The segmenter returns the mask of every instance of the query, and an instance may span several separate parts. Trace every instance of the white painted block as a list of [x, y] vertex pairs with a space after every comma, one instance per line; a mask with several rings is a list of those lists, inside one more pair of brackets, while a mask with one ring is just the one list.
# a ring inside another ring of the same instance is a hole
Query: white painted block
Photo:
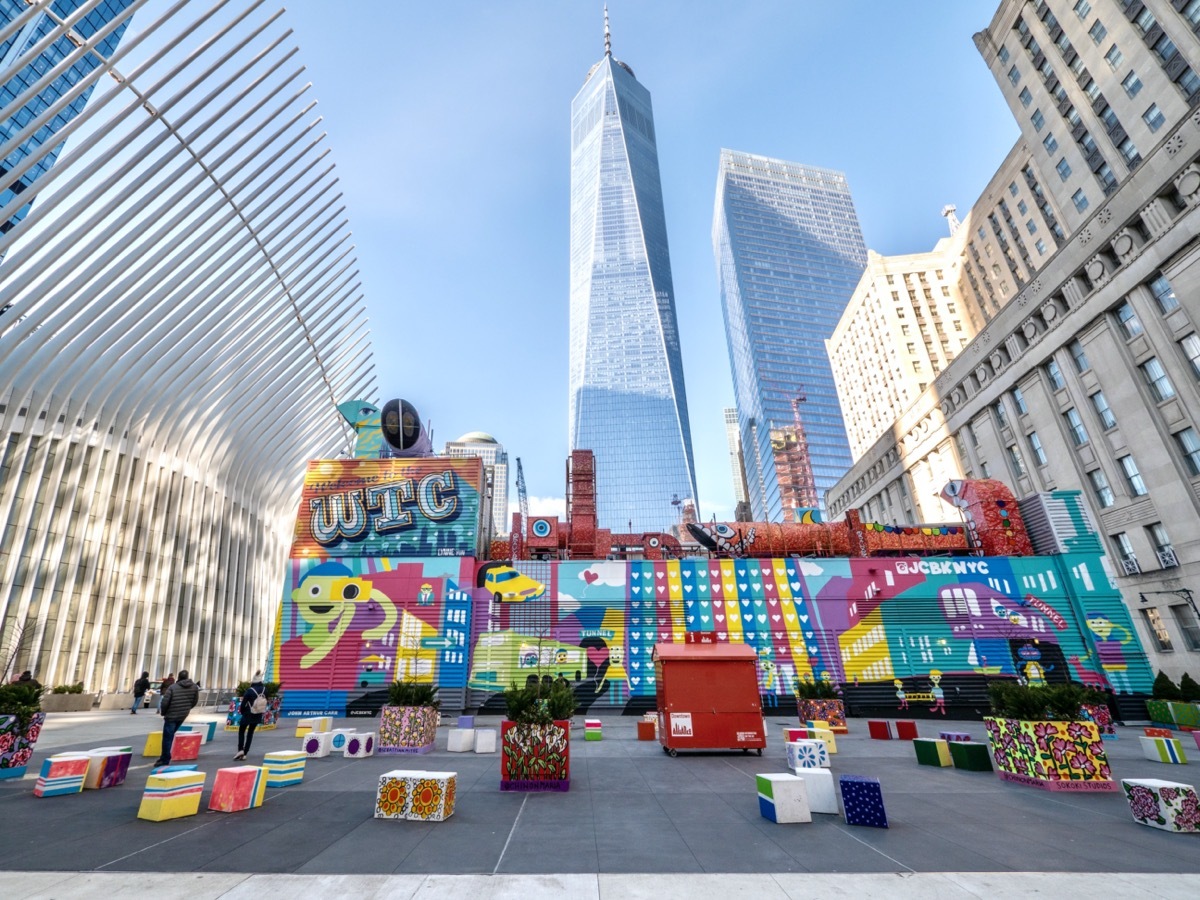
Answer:
[[808, 801], [811, 812], [816, 813], [839, 815], [839, 810], [837, 796], [831, 771], [826, 768], [810, 768], [799, 771], [795, 777], [799, 777], [804, 780], [806, 788]]
[[497, 749], [497, 733], [496, 729], [484, 728], [475, 729], [475, 753], [495, 753]]
[[467, 729], [451, 728], [448, 733], [447, 750], [450, 752], [470, 752], [475, 749], [475, 729]]

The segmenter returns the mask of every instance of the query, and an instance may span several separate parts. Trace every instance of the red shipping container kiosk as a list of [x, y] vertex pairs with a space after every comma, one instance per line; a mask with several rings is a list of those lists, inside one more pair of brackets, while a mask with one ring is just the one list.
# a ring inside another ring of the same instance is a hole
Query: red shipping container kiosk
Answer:
[[743, 644], [716, 643], [715, 636], [707, 633], [689, 633], [690, 642], [684, 644], [660, 643], [655, 645], [653, 655], [656, 680], [659, 740], [665, 752], [674, 758], [679, 750], [726, 749], [747, 751], [754, 749], [761, 756], [766, 740], [757, 675], [757, 658], [753, 648]]

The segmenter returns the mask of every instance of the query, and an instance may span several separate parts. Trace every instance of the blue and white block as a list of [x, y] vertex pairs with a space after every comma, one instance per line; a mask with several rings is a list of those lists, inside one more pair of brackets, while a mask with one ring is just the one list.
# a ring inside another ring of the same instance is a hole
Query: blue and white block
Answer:
[[827, 742], [817, 739], [805, 739], [786, 743], [788, 767], [793, 770], [817, 768], [830, 766]]
[[339, 728], [331, 731], [330, 748], [331, 752], [342, 753], [345, 749], [349, 737], [357, 732], [355, 728]]
[[839, 777], [844, 815], [847, 824], [883, 828], [888, 828], [888, 824], [879, 780], [862, 776], [843, 775]]

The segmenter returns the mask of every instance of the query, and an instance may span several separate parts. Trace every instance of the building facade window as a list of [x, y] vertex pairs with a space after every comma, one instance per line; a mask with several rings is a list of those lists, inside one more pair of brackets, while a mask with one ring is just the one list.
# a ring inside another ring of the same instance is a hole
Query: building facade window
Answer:
[[1194, 376], [1200, 380], [1200, 336], [1194, 333], [1187, 336], [1180, 341], [1180, 345], [1188, 361]]
[[1071, 167], [1063, 156], [1056, 165], [1056, 169], [1062, 181], [1066, 181], [1071, 174]]
[[1082, 373], [1088, 370], [1090, 366], [1085, 350], [1080, 340], [1074, 339], [1069, 343], [1068, 348], [1073, 360], [1077, 372]]
[[1152, 103], [1150, 107], [1142, 114], [1142, 118], [1151, 132], [1156, 132], [1165, 122], [1165, 117], [1156, 103]]
[[1177, 308], [1179, 304], [1173, 288], [1167, 278], [1160, 273], [1148, 285], [1161, 313], [1165, 314]]
[[1178, 566], [1178, 561], [1165, 526], [1160, 521], [1146, 526], [1146, 531], [1151, 543], [1155, 550], [1161, 568], [1170, 568]]
[[997, 401], [993, 407], [998, 423], [1002, 427], [1008, 427], [1008, 421], [1006, 412], [1002, 401]]
[[1027, 474], [1019, 449], [1015, 444], [1008, 447], [1008, 454], [1014, 471], [1019, 477]]
[[1052, 154], [1057, 150], [1058, 144], [1051, 131], [1043, 140], [1043, 145], [1045, 150], [1048, 154]]
[[1170, 610], [1185, 644], [1188, 650], [1195, 651], [1200, 650], [1200, 623], [1191, 607], [1185, 604], [1170, 605]]
[[1039, 239], [1035, 241], [1035, 248], [1040, 256], [1044, 255], [1047, 251], [1047, 247], [1043, 239]]
[[1138, 335], [1143, 333], [1143, 328], [1141, 323], [1128, 300], [1125, 300], [1116, 308], [1115, 313], [1120, 329], [1127, 341]]
[[1077, 446], [1081, 446], [1088, 443], [1088, 435], [1085, 427], [1078, 412], [1074, 407], [1066, 411], [1063, 416], [1067, 424], [1067, 428], [1073, 443]]
[[1027, 435], [1027, 440], [1036, 463], [1040, 466], [1044, 466], [1048, 463], [1040, 438], [1035, 430]]
[[1018, 212], [1022, 215], [1026, 215], [1028, 211], [1028, 207], [1025, 201], [1021, 200], [1018, 204]]
[[1174, 434], [1174, 438], [1183, 457], [1185, 466], [1190, 476], [1195, 477], [1200, 476], [1200, 438], [1194, 428], [1188, 427]]
[[1140, 154], [1131, 138], [1126, 137], [1118, 147], [1118, 151], [1128, 166], [1133, 167], [1137, 165], [1141, 160]]
[[1139, 366], [1155, 400], [1161, 402], [1176, 396], [1174, 388], [1160, 361], [1156, 357], [1152, 357]]
[[1016, 197], [1019, 190], [1017, 185], [1015, 181], [1010, 183], [1008, 189], [1011, 196]]
[[1045, 122], [1044, 117], [1039, 108], [1031, 115], [1031, 122], [1036, 132], [1040, 132], [1044, 126]]
[[1022, 393], [1019, 387], [1013, 387], [1011, 394], [1016, 408], [1021, 415], [1026, 415], [1028, 412], [1027, 406]]
[[1115, 501], [1115, 497], [1104, 473], [1100, 468], [1087, 473], [1088, 480], [1091, 484], [1094, 493], [1101, 508], [1108, 508], [1114, 505]]
[[1022, 89], [1019, 95], [1019, 100], [1024, 107], [1028, 107], [1032, 101], [1032, 95], [1028, 88], [1028, 87]]
[[1091, 402], [1101, 422], [1103, 427], [1106, 431], [1116, 427], [1117, 423], [1114, 415], [1104, 395], [1103, 391], [1098, 391], [1090, 396]]
[[1103, 190], [1106, 196], [1116, 188], [1117, 182], [1116, 178], [1107, 163], [1103, 163], [1096, 171], [1095, 175]]
[[1086, 0], [1077, 0], [1073, 8], [1075, 13], [1081, 21], [1085, 21], [1090, 13], [1091, 9], [1090, 3]]
[[1055, 360], [1051, 359], [1046, 365], [1045, 370], [1053, 390], [1060, 390], [1065, 388], [1065, 380], [1062, 375], [1061, 370]]
[[1015, 65], [1010, 68], [1008, 73], [1008, 77], [1011, 83], [1015, 86], [1020, 82], [1021, 76], [1019, 69]]
[[1173, 652], [1173, 646], [1168, 632], [1156, 607], [1144, 607], [1140, 610], [1148, 630], [1154, 637], [1158, 645], [1157, 649], [1161, 652]]
[[1142, 87], [1142, 83], [1135, 71], [1130, 71], [1126, 77], [1122, 80], [1122, 87], [1130, 98], [1135, 97]]
[[1135, 497], [1148, 495], [1148, 492], [1136, 463], [1130, 454], [1117, 459], [1125, 477], [1131, 496]]
[[1113, 535], [1112, 539], [1117, 550], [1118, 559], [1125, 574], [1137, 574], [1141, 572], [1131, 541], [1126, 533], [1122, 532]]
[[1115, 42], [1105, 54], [1105, 60], [1112, 69], [1117, 69], [1123, 61], [1123, 55]]
[[1097, 19], [1088, 32], [1094, 43], [1098, 45], [1103, 41], [1107, 34], [1107, 30], [1101, 21]]
[[1001, 63], [1007, 62], [1010, 57], [1010, 54], [1006, 46], [1002, 45], [999, 49], [998, 54]]
[[[1088, 208], [1089, 202], [1083, 190], [1078, 188], [1072, 196], [1072, 201], [1077, 211], [1082, 212]], [[1067, 170], [1067, 175], [1071, 173], [1068, 165]], [[1060, 173], [1061, 176], [1061, 168]]]

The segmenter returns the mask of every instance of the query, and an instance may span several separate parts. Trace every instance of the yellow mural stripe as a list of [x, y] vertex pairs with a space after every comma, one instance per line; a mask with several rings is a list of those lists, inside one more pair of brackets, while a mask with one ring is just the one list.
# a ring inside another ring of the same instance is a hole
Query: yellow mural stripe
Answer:
[[803, 634], [803, 624], [799, 619], [799, 610], [793, 596], [786, 570], [787, 560], [772, 560], [773, 566], [777, 571], [774, 575], [779, 593], [782, 624], [787, 634], [787, 639], [793, 664], [799, 678], [803, 679], [812, 677], [812, 668], [808, 660], [808, 655]]
[[668, 560], [666, 564], [668, 592], [670, 603], [671, 619], [674, 642], [683, 642], [684, 638], [683, 633], [686, 629], [686, 615], [681, 582], [680, 562], [676, 560]]

